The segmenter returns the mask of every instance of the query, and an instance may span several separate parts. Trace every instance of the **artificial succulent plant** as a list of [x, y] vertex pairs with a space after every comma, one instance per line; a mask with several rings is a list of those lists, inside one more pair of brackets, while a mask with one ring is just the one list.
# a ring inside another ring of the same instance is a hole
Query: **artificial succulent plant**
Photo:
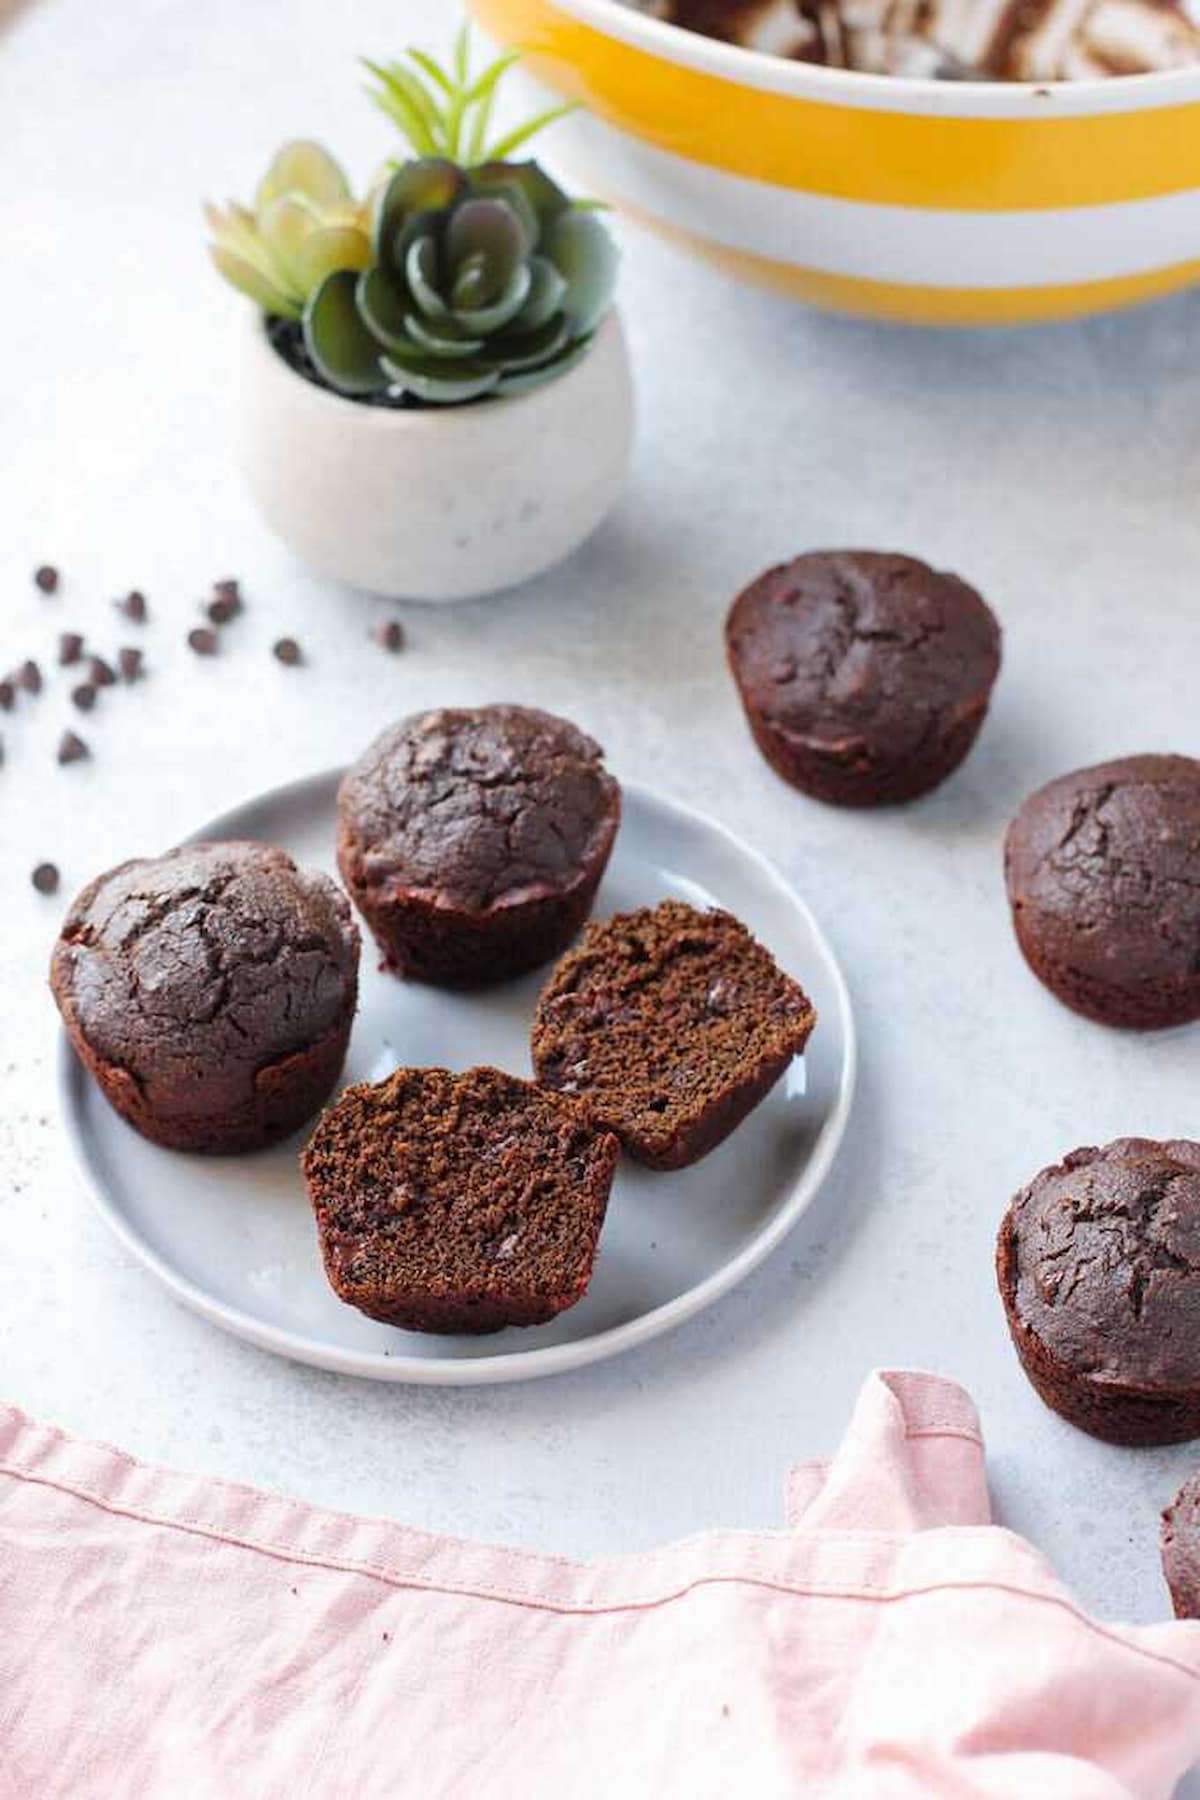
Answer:
[[257, 193], [255, 208], [208, 209], [213, 257], [222, 274], [274, 317], [300, 321], [305, 351], [321, 381], [342, 395], [450, 404], [525, 391], [565, 371], [583, 355], [611, 300], [618, 253], [594, 207], [571, 200], [535, 161], [514, 161], [514, 153], [564, 109], [545, 113], [490, 143], [488, 135], [496, 83], [516, 58], [507, 55], [472, 78], [465, 32], [449, 72], [419, 51], [409, 51], [409, 64], [370, 65], [373, 100], [397, 123], [417, 158], [385, 168], [361, 206], [355, 202], [337, 164], [315, 144], [289, 144], [277, 156]]

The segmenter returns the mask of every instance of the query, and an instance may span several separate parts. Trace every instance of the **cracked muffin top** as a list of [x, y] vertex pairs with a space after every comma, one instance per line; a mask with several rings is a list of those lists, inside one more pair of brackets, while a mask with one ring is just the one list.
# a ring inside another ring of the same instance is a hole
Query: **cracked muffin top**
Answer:
[[476, 912], [566, 892], [607, 858], [619, 822], [619, 785], [604, 767], [600, 747], [573, 724], [541, 710], [513, 705], [493, 705], [474, 709], [436, 709], [409, 717], [382, 734], [344, 778], [338, 799], [344, 865], [353, 864], [353, 886], [426, 897], [435, 905]]
[[1156, 1391], [1200, 1388], [1200, 1143], [1120, 1139], [1103, 1148], [1081, 1148], [1038, 1176], [1014, 1199], [1002, 1230], [1002, 1265], [1006, 1302], [1023, 1328], [1034, 1333], [1058, 1363], [1095, 1382]]
[[219, 1091], [237, 1103], [262, 1067], [309, 1047], [344, 1024], [355, 1003], [359, 941], [347, 900], [329, 877], [300, 869], [283, 851], [254, 842], [207, 842], [182, 846], [158, 858], [126, 862], [92, 882], [73, 902], [54, 952], [50, 979], [60, 1006], [96, 1057], [128, 1071], [149, 1099], [202, 1089], [208, 1105]]
[[739, 595], [730, 612], [726, 633], [730, 662], [746, 705], [761, 719], [793, 739], [827, 748], [861, 739], [891, 762], [921, 757], [957, 709], [974, 706], [989, 693], [1000, 667], [1000, 630], [982, 596], [962, 580], [905, 555], [864, 551], [809, 552], [766, 572]]
[[1115, 1022], [1150, 1025], [1177, 1022], [1200, 1013], [1200, 762], [1178, 755], [1141, 755], [1098, 765], [1058, 778], [1028, 798], [1009, 828], [1004, 856], [1008, 892], [1022, 946], [1040, 974], [1058, 988], [1069, 985], [1073, 1002], [1092, 1013], [1097, 989], [1108, 994], [1107, 1010], [1120, 1003]]

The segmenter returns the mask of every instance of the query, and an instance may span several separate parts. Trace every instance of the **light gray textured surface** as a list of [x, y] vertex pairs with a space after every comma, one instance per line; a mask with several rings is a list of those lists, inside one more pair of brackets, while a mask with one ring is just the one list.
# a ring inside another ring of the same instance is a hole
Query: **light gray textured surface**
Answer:
[[[1194, 1452], [1124, 1453], [1089, 1441], [1045, 1413], [1017, 1371], [994, 1293], [991, 1242], [1008, 1195], [1029, 1174], [1071, 1146], [1126, 1133], [1199, 1135], [1196, 1031], [1140, 1039], [1109, 1034], [1065, 1013], [1026, 976], [1007, 926], [999, 863], [1002, 827], [1026, 790], [1068, 766], [1141, 748], [1198, 752], [1200, 299], [1086, 325], [991, 335], [915, 334], [815, 316], [732, 286], [627, 228], [623, 286], [644, 419], [633, 485], [619, 514], [572, 564], [521, 592], [439, 614], [407, 608], [411, 650], [392, 660], [366, 642], [374, 604], [304, 575], [256, 524], [228, 458], [228, 390], [239, 303], [210, 276], [201, 250], [198, 198], [247, 191], [277, 140], [302, 131], [326, 136], [365, 177], [390, 140], [358, 94], [354, 52], [389, 53], [430, 25], [418, 0], [361, 0], [353, 9], [265, 0], [130, 0], [101, 14], [84, 0], [42, 0], [0, 35], [0, 211], [10, 252], [3, 294], [0, 665], [49, 650], [60, 626], [145, 644], [152, 674], [140, 691], [109, 694], [82, 728], [95, 761], [59, 770], [52, 748], [70, 714], [63, 681], [7, 719], [0, 785], [0, 1267], [0, 1392], [37, 1414], [151, 1457], [417, 1523], [580, 1555], [641, 1545], [711, 1525], [776, 1523], [787, 1465], [834, 1444], [863, 1375], [874, 1365], [928, 1365], [964, 1380], [982, 1408], [1000, 1517], [1044, 1546], [1088, 1603], [1109, 1617], [1162, 1617], [1156, 1518]], [[44, 855], [61, 862], [67, 890], [126, 854], [153, 849], [258, 789], [343, 759], [406, 707], [500, 697], [533, 700], [569, 713], [601, 738], [617, 771], [704, 807], [773, 854], [829, 928], [851, 980], [863, 1040], [862, 1086], [847, 1148], [822, 1198], [782, 1253], [721, 1307], [642, 1354], [545, 1385], [469, 1393], [382, 1389], [293, 1367], [230, 1341], [178, 1308], [108, 1240], [68, 1176], [52, 1105], [53, 1014], [42, 976], [60, 905], [32, 893], [27, 870]], [[924, 805], [876, 817], [820, 809], [780, 785], [752, 751], [721, 657], [720, 619], [736, 587], [772, 560], [824, 543], [903, 547], [959, 569], [989, 595], [1006, 627], [1006, 666], [985, 737], [961, 775]], [[195, 660], [181, 641], [210, 578], [239, 575], [252, 605], [216, 663]], [[153, 627], [119, 629], [108, 599], [135, 583], [151, 596]], [[280, 669], [267, 648], [286, 629], [306, 645], [308, 668]], [[28, 574], [44, 558], [65, 570], [59, 598], [39, 598]]]

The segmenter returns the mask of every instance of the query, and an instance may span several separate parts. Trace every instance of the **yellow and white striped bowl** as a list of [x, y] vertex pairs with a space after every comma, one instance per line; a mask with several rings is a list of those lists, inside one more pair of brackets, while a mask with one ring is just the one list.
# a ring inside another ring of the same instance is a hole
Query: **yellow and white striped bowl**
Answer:
[[742, 50], [658, 22], [609, 0], [468, 0], [479, 23], [497, 42], [526, 48], [528, 71], [541, 87], [582, 101], [588, 110], [557, 129], [571, 174], [678, 241], [745, 277], [839, 310], [926, 323], [1005, 323], [1079, 315], [1141, 300], [1200, 280], [1200, 70], [1041, 87], [881, 78], [809, 66]]

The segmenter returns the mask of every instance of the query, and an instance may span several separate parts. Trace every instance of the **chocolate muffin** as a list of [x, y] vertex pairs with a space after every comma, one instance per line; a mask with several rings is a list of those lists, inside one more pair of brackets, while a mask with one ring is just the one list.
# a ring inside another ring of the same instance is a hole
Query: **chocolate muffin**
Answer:
[[538, 1003], [532, 1035], [533, 1064], [540, 1082], [580, 1097], [599, 1124], [616, 1133], [633, 1157], [655, 1169], [677, 1169], [693, 1163], [720, 1144], [762, 1100], [806, 1043], [817, 1017], [807, 997], [739, 921], [726, 911], [703, 912], [672, 900], [588, 926], [579, 946], [560, 961]]
[[1008, 830], [1005, 851], [1006, 880], [1017, 941], [1032, 971], [1065, 1005], [1102, 1024], [1138, 1029], [1168, 1027], [1200, 1018], [1200, 762], [1176, 755], [1140, 755], [1110, 762], [1062, 776], [1028, 798]]
[[399, 975], [449, 987], [471, 988], [515, 977], [555, 957], [570, 943], [588, 914], [608, 861], [620, 820], [620, 787], [604, 768], [600, 746], [567, 721], [531, 707], [496, 705], [468, 710], [437, 709], [405, 719], [378, 738], [342, 782], [339, 798], [339, 867], [353, 899], [369, 925], [388, 965]]
[[173, 1149], [204, 1152], [244, 1152], [281, 1139], [308, 1119], [325, 1100], [342, 1067], [356, 1005], [359, 939], [348, 904], [336, 885], [322, 874], [301, 870], [283, 851], [251, 841], [185, 844], [157, 859], [126, 862], [87, 885], [69, 910], [51, 963], [51, 985], [71, 1043], [113, 1107], [146, 1138]]
[[613, 1136], [596, 1130], [578, 1104], [494, 1069], [478, 1067], [458, 1076], [442, 1069], [400, 1069], [384, 1082], [350, 1087], [320, 1121], [301, 1159], [329, 1281], [340, 1298], [372, 1318], [408, 1329], [447, 1333], [476, 1333], [544, 1323], [581, 1299], [588, 1286], [620, 1147]]
[[937, 786], [963, 761], [980, 730], [1000, 665], [1000, 629], [984, 599], [963, 581], [908, 556], [862, 551], [812, 552], [766, 572], [735, 599], [726, 624], [727, 656], [753, 736], [765, 759], [785, 780], [818, 800], [844, 806], [878, 806], [911, 800]]
[[1171, 1596], [1175, 1615], [1180, 1618], [1200, 1618], [1200, 1472], [1196, 1472], [1184, 1483], [1172, 1503], [1163, 1511], [1160, 1541], [1163, 1571]]
[[1165, 1444], [1200, 1436], [1200, 1143], [1121, 1139], [1101, 1148], [1079, 1149], [1039, 1175], [1013, 1200], [999, 1234], [996, 1271], [1011, 1333], [1025, 1372], [1043, 1400], [1072, 1423], [1099, 1438], [1124, 1445]]

